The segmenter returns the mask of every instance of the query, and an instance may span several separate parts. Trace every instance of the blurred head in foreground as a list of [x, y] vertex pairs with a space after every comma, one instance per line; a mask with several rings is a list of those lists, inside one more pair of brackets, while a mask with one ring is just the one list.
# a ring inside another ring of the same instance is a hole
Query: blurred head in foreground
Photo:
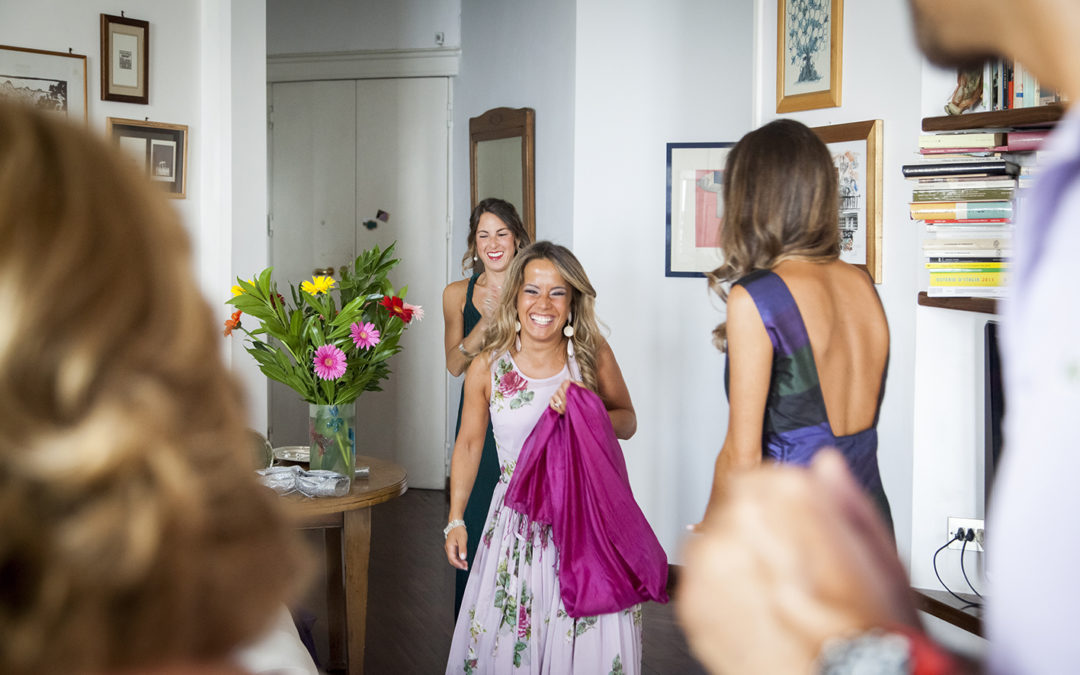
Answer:
[[88, 133], [20, 107], [0, 104], [0, 411], [0, 671], [9, 675], [143, 670], [174, 664], [215, 663], [239, 643], [255, 636], [293, 590], [301, 560], [294, 535], [272, 493], [257, 485], [251, 470], [240, 392], [222, 364], [213, 317], [192, 279], [189, 240], [165, 200], [117, 152]]

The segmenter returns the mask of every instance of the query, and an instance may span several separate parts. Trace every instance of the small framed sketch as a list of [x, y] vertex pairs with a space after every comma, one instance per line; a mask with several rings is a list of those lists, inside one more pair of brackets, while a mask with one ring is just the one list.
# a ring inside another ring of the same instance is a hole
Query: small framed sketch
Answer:
[[148, 104], [149, 68], [149, 22], [118, 16], [101, 14], [101, 100]]
[[709, 143], [668, 143], [666, 153], [667, 168], [665, 277], [702, 277], [722, 263], [722, 255], [719, 242], [723, 204], [722, 196], [723, 172], [727, 156], [734, 142], [713, 142]]
[[118, 118], [107, 118], [107, 134], [124, 151], [136, 160], [151, 180], [161, 185], [169, 198], [186, 198], [186, 170], [188, 126]]
[[0, 98], [13, 99], [67, 118], [85, 123], [87, 119], [86, 55], [39, 50], [0, 45]]
[[838, 172], [840, 197], [839, 223], [841, 252], [840, 259], [865, 269], [875, 283], [882, 283], [882, 153], [883, 123], [881, 119], [820, 127], [812, 129], [827, 145]]
[[843, 41], [843, 0], [778, 0], [777, 31], [777, 113], [841, 106], [842, 45]]

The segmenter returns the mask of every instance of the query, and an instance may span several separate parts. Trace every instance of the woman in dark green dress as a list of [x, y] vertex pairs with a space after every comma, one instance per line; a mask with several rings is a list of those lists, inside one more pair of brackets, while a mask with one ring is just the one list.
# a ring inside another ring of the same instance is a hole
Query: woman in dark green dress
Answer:
[[[483, 349], [489, 318], [497, 304], [504, 277], [516, 252], [530, 243], [530, 238], [514, 206], [501, 199], [489, 198], [481, 201], [471, 213], [467, 250], [463, 260], [463, 271], [469, 278], [448, 284], [443, 295], [444, 334], [447, 370], [454, 376], [461, 375], [473, 357]], [[499, 477], [499, 466], [495, 441], [489, 424], [477, 476], [462, 520], [449, 525], [465, 526], [468, 538], [467, 557], [470, 570], [488, 514], [492, 494]], [[455, 598], [455, 618], [459, 610], [469, 572], [457, 571]], [[456, 426], [460, 427], [460, 402]]]

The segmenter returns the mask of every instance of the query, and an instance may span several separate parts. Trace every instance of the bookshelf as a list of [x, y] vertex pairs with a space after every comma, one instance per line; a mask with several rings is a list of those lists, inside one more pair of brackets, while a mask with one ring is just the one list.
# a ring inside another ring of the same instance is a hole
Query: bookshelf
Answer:
[[[926, 117], [922, 119], [922, 132], [951, 132], [981, 129], [1017, 129], [1045, 127], [1052, 127], [1059, 121], [1066, 111], [1066, 104], [1055, 103], [1049, 105], [1027, 108], [1008, 109], [948, 116]], [[998, 304], [994, 298], [978, 297], [930, 297], [926, 291], [919, 291], [917, 298], [918, 305], [955, 310], [992, 314], [997, 314]]]
[[922, 130], [927, 132], [940, 131], [958, 131], [971, 129], [1052, 126], [1062, 117], [1066, 107], [1060, 103], [1043, 106], [973, 113], [949, 116], [927, 117], [922, 119]]
[[920, 291], [918, 295], [918, 305], [956, 310], [993, 314], [997, 314], [997, 300], [993, 298], [971, 297], [929, 297], [926, 291]]

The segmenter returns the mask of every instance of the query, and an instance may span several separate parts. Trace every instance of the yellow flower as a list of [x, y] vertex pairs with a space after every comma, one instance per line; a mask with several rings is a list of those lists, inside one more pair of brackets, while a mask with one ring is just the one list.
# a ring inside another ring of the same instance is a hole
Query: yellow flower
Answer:
[[314, 295], [322, 293], [328, 293], [334, 286], [336, 282], [332, 277], [324, 276], [316, 276], [310, 281], [304, 281], [301, 285], [301, 289], [309, 294]]
[[[233, 296], [238, 296], [244, 293], [243, 288], [238, 284], [232, 286], [231, 290]], [[246, 283], [253, 284], [253, 279], [248, 279]]]

